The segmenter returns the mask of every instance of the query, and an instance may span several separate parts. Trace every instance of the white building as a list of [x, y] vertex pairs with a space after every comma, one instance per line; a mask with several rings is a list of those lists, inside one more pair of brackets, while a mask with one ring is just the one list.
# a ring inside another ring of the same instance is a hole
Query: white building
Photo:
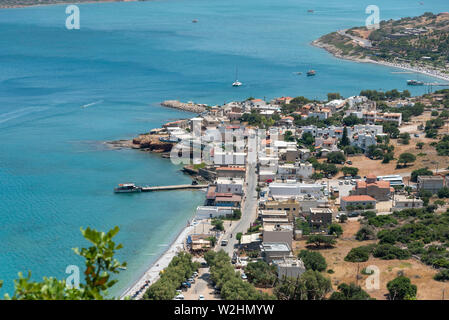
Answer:
[[223, 151], [215, 147], [213, 157], [213, 161], [215, 165], [246, 165], [246, 153], [244, 152], [229, 152]]
[[228, 193], [239, 194], [239, 195], [243, 194], [243, 188], [244, 180], [240, 178], [236, 178], [219, 177], [216, 181], [217, 188], [216, 189], [216, 193]]
[[318, 184], [291, 183], [280, 183], [274, 182], [269, 185], [269, 192], [273, 198], [277, 199], [286, 198], [292, 198], [303, 195], [308, 195], [313, 196], [319, 198], [323, 195], [323, 186]]
[[233, 214], [233, 210], [229, 208], [210, 206], [198, 206], [196, 210], [196, 219], [200, 220], [204, 219], [208, 219], [222, 216], [231, 215]]

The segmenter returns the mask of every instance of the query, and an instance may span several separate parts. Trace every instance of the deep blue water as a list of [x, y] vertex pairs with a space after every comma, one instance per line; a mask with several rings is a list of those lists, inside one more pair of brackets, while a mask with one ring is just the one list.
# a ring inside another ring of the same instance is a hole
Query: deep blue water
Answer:
[[[91, 226], [103, 230], [118, 224], [122, 228], [117, 238], [125, 247], [118, 256], [130, 264], [113, 293], [118, 293], [129, 285], [164, 249], [191, 216], [196, 205], [202, 203], [204, 195], [200, 192], [173, 192], [127, 195], [114, 195], [111, 190], [115, 184], [128, 181], [144, 184], [167, 184], [190, 181], [168, 161], [152, 155], [132, 150], [108, 150], [101, 141], [129, 138], [174, 119], [192, 115], [159, 107], [158, 102], [167, 99], [190, 100], [213, 104], [250, 97], [303, 96], [323, 99], [328, 92], [339, 92], [346, 96], [357, 94], [363, 89], [408, 89], [406, 79], [432, 80], [428, 77], [405, 74], [392, 74], [393, 68], [338, 60], [323, 50], [309, 46], [311, 41], [328, 32], [363, 24], [366, 18], [365, 8], [371, 1], [324, 0], [320, 1], [266, 0], [163, 0], [147, 2], [111, 3], [79, 5], [81, 12], [81, 30], [65, 29], [65, 5], [0, 10], [0, 269], [0, 279], [6, 280], [2, 292], [10, 292], [18, 271], [32, 270], [34, 279], [45, 275], [63, 277], [67, 265], [81, 263], [71, 251], [72, 247], [87, 245], [80, 236], [79, 227]], [[377, 0], [382, 20], [418, 15], [428, 11], [449, 11], [447, 0], [419, 1], [399, 0], [393, 1]], [[318, 74], [313, 78], [294, 75], [298, 71], [305, 72], [312, 67]], [[242, 88], [231, 88], [237, 65]], [[426, 88], [412, 88], [412, 94], [422, 94]], [[307, 9], [315, 9], [313, 14], [307, 13]], [[97, 102], [87, 108], [80, 106]]]

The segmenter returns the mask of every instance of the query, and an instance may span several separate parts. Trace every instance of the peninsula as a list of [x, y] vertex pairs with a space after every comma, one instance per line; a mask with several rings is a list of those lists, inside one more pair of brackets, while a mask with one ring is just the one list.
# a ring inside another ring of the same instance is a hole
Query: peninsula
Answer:
[[323, 48], [337, 57], [353, 61], [375, 63], [405, 69], [449, 81], [449, 13], [434, 14], [429, 12], [414, 18], [408, 17], [396, 20], [381, 21], [378, 29], [369, 29], [365, 27], [356, 27], [327, 34], [312, 42], [312, 45]]

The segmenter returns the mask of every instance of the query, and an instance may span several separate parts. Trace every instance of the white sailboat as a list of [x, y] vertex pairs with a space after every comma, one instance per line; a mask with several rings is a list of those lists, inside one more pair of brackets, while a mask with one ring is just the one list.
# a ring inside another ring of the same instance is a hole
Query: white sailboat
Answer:
[[238, 87], [242, 85], [242, 83], [237, 80], [238, 78], [238, 70], [236, 67], [236, 78], [235, 82], [233, 82], [232, 86], [234, 87]]

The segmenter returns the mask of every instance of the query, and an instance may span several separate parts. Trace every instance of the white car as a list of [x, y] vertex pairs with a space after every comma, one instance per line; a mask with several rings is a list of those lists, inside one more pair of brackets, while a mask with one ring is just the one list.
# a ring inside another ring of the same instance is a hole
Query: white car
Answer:
[[176, 300], [184, 300], [184, 295], [180, 294], [176, 296], [175, 299]]
[[199, 295], [198, 301], [199, 300], [205, 300], [204, 296], [203, 295]]
[[244, 273], [242, 273], [241, 278], [244, 280], [248, 279], [247, 278], [246, 274]]

